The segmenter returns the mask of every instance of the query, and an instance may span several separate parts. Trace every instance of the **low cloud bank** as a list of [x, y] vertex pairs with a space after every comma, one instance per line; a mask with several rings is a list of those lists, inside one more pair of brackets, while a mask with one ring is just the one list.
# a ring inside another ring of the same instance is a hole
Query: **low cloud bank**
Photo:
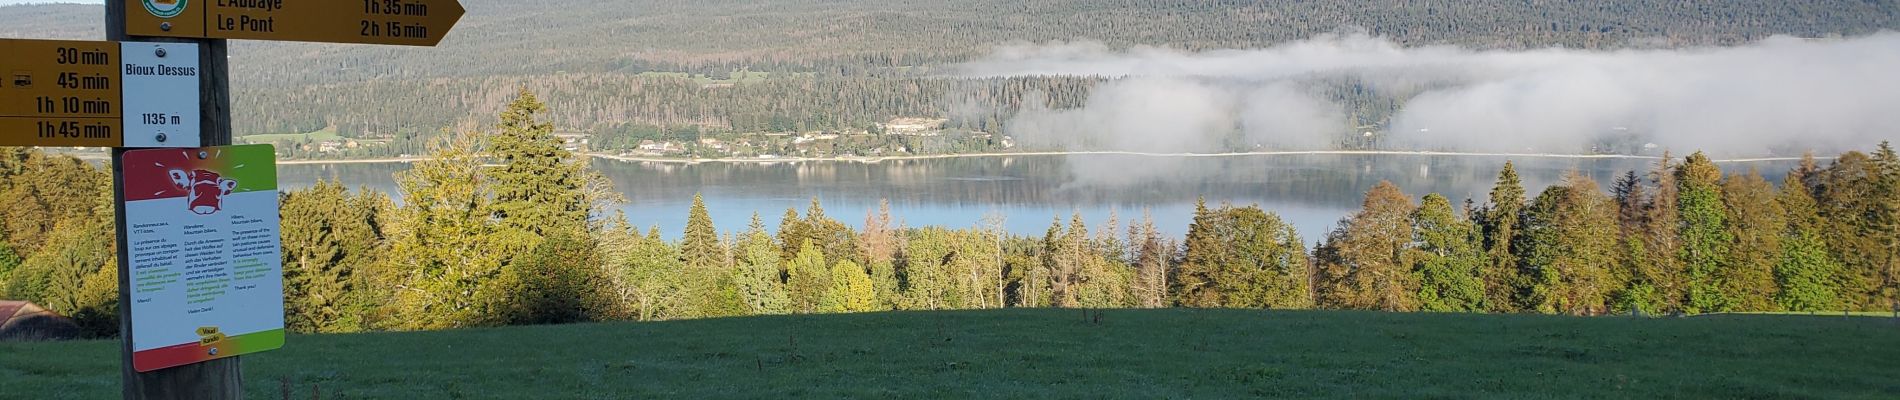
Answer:
[[[1450, 46], [1403, 47], [1388, 40], [1361, 34], [1328, 35], [1262, 49], [1192, 52], [1146, 47], [1115, 49], [1089, 42], [1004, 46], [985, 58], [956, 66], [953, 74], [966, 77], [1052, 76], [1098, 76], [1116, 78], [1100, 85], [1078, 109], [1049, 109], [1033, 99], [1009, 123], [1009, 133], [1025, 143], [1066, 145], [1076, 148], [1163, 152], [1212, 152], [1238, 149], [1325, 150], [1371, 131], [1384, 149], [1567, 153], [1586, 152], [1599, 143], [1649, 143], [1674, 150], [1706, 150], [1719, 156], [1740, 157], [1860, 148], [1878, 140], [1900, 138], [1900, 33], [1885, 32], [1852, 39], [1816, 40], [1780, 37], [1738, 47], [1610, 51], [1551, 49], [1522, 51], [1476, 50]], [[1351, 122], [1355, 110], [1335, 100], [1339, 83], [1402, 101], [1383, 123], [1364, 126]]]

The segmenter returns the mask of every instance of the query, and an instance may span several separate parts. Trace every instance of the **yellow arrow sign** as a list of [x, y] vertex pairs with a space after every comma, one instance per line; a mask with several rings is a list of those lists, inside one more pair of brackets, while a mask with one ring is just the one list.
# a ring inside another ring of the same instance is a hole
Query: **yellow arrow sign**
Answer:
[[10, 55], [0, 59], [0, 146], [120, 146], [121, 104], [120, 44], [113, 42], [30, 40], [0, 39], [0, 54]]
[[199, 134], [199, 76], [197, 44], [0, 39], [0, 75], [0, 146], [107, 147], [196, 147]]
[[456, 0], [108, 0], [126, 2], [126, 33], [135, 36], [183, 37], [429, 46], [438, 44], [466, 11]]

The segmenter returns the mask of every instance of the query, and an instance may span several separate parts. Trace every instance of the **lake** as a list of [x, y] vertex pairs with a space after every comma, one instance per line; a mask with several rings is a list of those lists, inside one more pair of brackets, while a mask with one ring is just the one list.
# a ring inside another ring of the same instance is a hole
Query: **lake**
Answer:
[[[694, 193], [703, 194], [713, 221], [723, 234], [744, 230], [755, 212], [773, 229], [788, 206], [803, 212], [813, 197], [819, 197], [828, 216], [857, 227], [887, 199], [895, 217], [909, 226], [976, 227], [988, 213], [1005, 215], [1005, 229], [1020, 235], [1042, 236], [1054, 218], [1080, 213], [1095, 230], [1117, 213], [1123, 229], [1147, 212], [1168, 235], [1185, 235], [1196, 199], [1204, 197], [1211, 206], [1226, 202], [1238, 205], [1256, 204], [1294, 224], [1307, 244], [1317, 242], [1344, 217], [1357, 210], [1364, 192], [1382, 179], [1394, 182], [1415, 198], [1436, 191], [1458, 202], [1468, 198], [1483, 203], [1503, 163], [1514, 161], [1531, 196], [1560, 180], [1567, 171], [1578, 170], [1596, 179], [1605, 189], [1626, 170], [1647, 171], [1656, 161], [1636, 158], [1580, 158], [1517, 156], [1391, 154], [1324, 154], [1203, 156], [1156, 156], [1085, 154], [887, 160], [879, 162], [815, 161], [777, 163], [678, 163], [595, 160], [592, 165], [607, 176], [628, 201], [619, 207], [637, 227], [658, 226], [668, 238], [680, 237]], [[389, 192], [400, 201], [392, 174], [410, 167], [402, 163], [314, 164], [280, 166], [280, 182], [285, 189], [307, 187], [319, 179], [339, 179], [350, 186]], [[1798, 161], [1721, 162], [1727, 173], [1742, 173], [1755, 167], [1777, 184]]]

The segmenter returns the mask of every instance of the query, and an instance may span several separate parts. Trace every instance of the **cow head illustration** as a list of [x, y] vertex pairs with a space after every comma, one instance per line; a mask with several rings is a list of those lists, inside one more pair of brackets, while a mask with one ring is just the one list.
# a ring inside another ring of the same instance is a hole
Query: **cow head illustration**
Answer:
[[199, 215], [209, 215], [221, 210], [224, 196], [230, 194], [238, 185], [237, 181], [220, 177], [219, 173], [203, 170], [194, 170], [189, 172], [182, 170], [170, 170], [169, 174], [172, 181], [178, 187], [187, 191], [187, 202], [189, 210]]

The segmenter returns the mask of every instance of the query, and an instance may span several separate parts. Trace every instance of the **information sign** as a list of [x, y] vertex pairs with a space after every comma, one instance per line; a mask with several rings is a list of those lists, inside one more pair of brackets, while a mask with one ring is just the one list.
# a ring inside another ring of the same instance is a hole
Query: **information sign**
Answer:
[[284, 345], [284, 313], [277, 185], [272, 145], [244, 145], [200, 148], [135, 150], [124, 153], [122, 179], [128, 261], [130, 308], [134, 368], [141, 372], [275, 349]]

